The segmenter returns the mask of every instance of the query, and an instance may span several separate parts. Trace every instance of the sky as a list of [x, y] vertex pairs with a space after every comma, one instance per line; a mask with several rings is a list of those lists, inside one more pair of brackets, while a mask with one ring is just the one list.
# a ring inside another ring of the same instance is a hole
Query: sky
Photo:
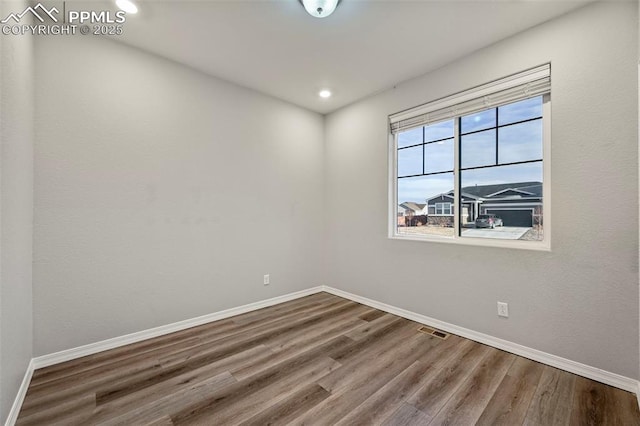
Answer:
[[[409, 130], [398, 134], [398, 202], [412, 201], [423, 203], [427, 199], [439, 194], [451, 191], [454, 187], [453, 167], [454, 161], [454, 120], [442, 122]], [[497, 111], [499, 126], [542, 116], [542, 97], [537, 97], [463, 117], [461, 121], [461, 156], [462, 168], [496, 164], [496, 129], [486, 129], [495, 125]], [[542, 119], [498, 128], [498, 164], [542, 159]], [[461, 172], [461, 186], [497, 184], [513, 182], [534, 181], [542, 182], [542, 162], [494, 167]], [[404, 177], [423, 173], [423, 165], [426, 173], [449, 172], [430, 176]]]

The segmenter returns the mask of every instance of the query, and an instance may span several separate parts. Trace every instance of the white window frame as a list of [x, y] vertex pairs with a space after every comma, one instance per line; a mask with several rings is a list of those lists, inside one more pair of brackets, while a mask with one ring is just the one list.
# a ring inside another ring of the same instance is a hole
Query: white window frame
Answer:
[[[389, 138], [388, 168], [389, 172], [389, 222], [388, 235], [390, 239], [457, 244], [473, 246], [495, 247], [517, 249], [551, 251], [551, 128], [551, 93], [544, 93], [543, 97], [542, 112], [543, 140], [543, 194], [542, 213], [544, 218], [543, 235], [543, 240], [538, 241], [509, 240], [466, 237], [458, 236], [460, 225], [459, 202], [461, 198], [459, 192], [459, 151], [460, 143], [459, 138], [458, 119], [454, 120], [454, 196], [453, 211], [455, 235], [451, 237], [437, 235], [409, 234], [399, 233], [395, 213], [398, 204], [397, 195], [397, 171], [398, 133], [388, 132]], [[429, 115], [425, 110], [440, 108], [436, 114], [443, 109], [449, 108], [459, 102], [467, 102], [475, 96], [482, 96], [486, 99], [490, 97], [490, 87], [502, 88], [505, 81], [513, 80], [515, 76], [510, 76], [503, 79], [442, 99], [390, 116], [390, 125], [392, 116], [396, 120], [409, 120], [419, 114]], [[517, 99], [499, 104], [487, 105], [486, 110], [502, 105], [517, 102]], [[532, 73], [543, 67], [539, 67], [520, 74]], [[548, 68], [550, 73], [550, 64], [546, 64]]]

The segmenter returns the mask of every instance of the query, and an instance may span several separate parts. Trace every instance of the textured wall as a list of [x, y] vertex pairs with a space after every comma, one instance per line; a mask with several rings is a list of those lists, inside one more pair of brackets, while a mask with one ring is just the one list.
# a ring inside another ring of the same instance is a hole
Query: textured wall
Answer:
[[[325, 129], [320, 116], [203, 75], [150, 55], [99, 38], [38, 38], [37, 43], [37, 137], [36, 144], [34, 298], [36, 356], [306, 288], [323, 282], [342, 289], [630, 377], [638, 377], [638, 207], [637, 4], [594, 4], [475, 53], [448, 66], [327, 116]], [[387, 115], [547, 61], [553, 66], [552, 251], [547, 253], [390, 240], [386, 238], [387, 208]], [[502, 321], [494, 315], [498, 299], [509, 302], [511, 318]], [[343, 217], [354, 206], [367, 213], [354, 224]], [[264, 272], [273, 275], [270, 288], [261, 285]]]
[[[637, 2], [593, 4], [477, 52], [440, 69], [327, 116], [326, 129], [327, 284], [354, 293], [635, 379], [638, 375], [638, 159]], [[387, 115], [550, 61], [552, 65], [552, 252], [539, 252], [391, 240], [387, 238]], [[344, 220], [344, 210], [352, 205], [365, 212], [355, 224]], [[509, 302], [510, 319], [499, 319], [496, 314], [496, 300]]]
[[[32, 38], [26, 37], [1, 36], [0, 41], [0, 264], [0, 423], [4, 423], [32, 356], [32, 295], [31, 278], [33, 211], [33, 64]], [[5, 16], [12, 11], [24, 9], [26, 2], [0, 2], [0, 16]]]
[[[94, 37], [42, 37], [37, 40], [36, 109], [34, 292], [34, 355], [45, 354], [234, 307], [322, 284], [320, 255], [323, 220], [322, 164], [323, 116], [204, 75], [183, 66], [114, 42]], [[271, 273], [271, 286], [262, 283], [264, 274]]]

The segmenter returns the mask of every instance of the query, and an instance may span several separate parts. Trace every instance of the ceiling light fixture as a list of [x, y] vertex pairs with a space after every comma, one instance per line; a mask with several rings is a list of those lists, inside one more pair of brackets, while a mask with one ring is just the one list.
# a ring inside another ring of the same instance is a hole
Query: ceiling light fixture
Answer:
[[319, 18], [323, 18], [328, 16], [332, 14], [341, 0], [299, 0], [309, 14], [314, 17]]
[[116, 4], [119, 8], [127, 13], [131, 14], [135, 14], [139, 11], [138, 10], [137, 6], [130, 0], [116, 0]]
[[322, 90], [317, 94], [322, 98], [328, 98], [330, 97], [332, 93], [329, 90], [325, 89], [323, 90]]

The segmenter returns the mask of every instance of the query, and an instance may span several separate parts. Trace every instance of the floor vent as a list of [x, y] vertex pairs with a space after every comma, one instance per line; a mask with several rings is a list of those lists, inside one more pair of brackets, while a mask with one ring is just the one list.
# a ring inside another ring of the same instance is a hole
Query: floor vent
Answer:
[[433, 329], [429, 327], [425, 326], [422, 326], [418, 328], [418, 332], [419, 331], [423, 333], [428, 334], [441, 339], [447, 339], [449, 336], [449, 334], [439, 330]]

